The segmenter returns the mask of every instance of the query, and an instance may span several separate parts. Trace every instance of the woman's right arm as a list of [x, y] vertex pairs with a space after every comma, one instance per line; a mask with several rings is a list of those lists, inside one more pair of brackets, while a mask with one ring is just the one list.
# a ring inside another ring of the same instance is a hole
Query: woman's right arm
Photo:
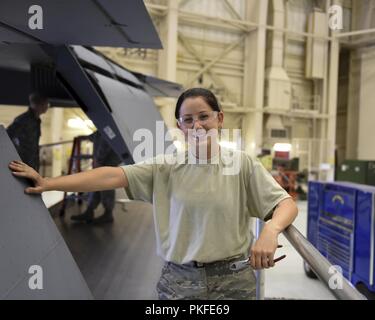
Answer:
[[44, 178], [32, 168], [20, 161], [12, 161], [9, 165], [10, 169], [15, 176], [31, 179], [34, 183], [34, 187], [29, 187], [25, 189], [25, 193], [40, 193], [53, 190], [71, 192], [89, 192], [127, 187], [128, 185], [128, 181], [125, 173], [123, 169], [119, 167], [102, 167], [70, 175], [51, 178]]

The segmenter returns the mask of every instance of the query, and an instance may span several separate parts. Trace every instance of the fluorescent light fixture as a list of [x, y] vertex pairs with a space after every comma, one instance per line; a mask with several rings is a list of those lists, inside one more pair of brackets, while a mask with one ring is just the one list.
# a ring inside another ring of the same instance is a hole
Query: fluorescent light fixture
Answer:
[[90, 127], [94, 127], [94, 125], [92, 121], [90, 120], [85, 120], [85, 122], [86, 126]]
[[331, 165], [328, 163], [321, 163], [320, 165], [320, 169], [324, 171], [327, 171], [331, 169]]
[[225, 148], [236, 150], [237, 148], [237, 144], [236, 142], [232, 142], [223, 140], [219, 142], [220, 145]]
[[275, 151], [282, 152], [290, 152], [292, 148], [292, 145], [288, 143], [276, 143], [273, 148]]
[[77, 118], [72, 118], [68, 119], [68, 127], [75, 129], [89, 129], [93, 127], [93, 122], [90, 120], [86, 119], [86, 120], [76, 117]]

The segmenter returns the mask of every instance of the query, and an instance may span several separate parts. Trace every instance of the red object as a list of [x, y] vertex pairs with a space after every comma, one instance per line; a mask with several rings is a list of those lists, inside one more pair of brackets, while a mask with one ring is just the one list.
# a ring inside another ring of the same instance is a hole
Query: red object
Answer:
[[[75, 173], [81, 172], [82, 171], [81, 164], [81, 160], [84, 159], [93, 159], [93, 155], [92, 154], [86, 155], [88, 154], [82, 154], [81, 149], [81, 145], [82, 141], [89, 140], [90, 140], [89, 136], [79, 136], [74, 138], [71, 156], [69, 160], [68, 175]], [[66, 208], [68, 195], [67, 192], [64, 192], [64, 195], [61, 208], [60, 209], [60, 215], [61, 217], [65, 215], [65, 210]], [[78, 200], [81, 197], [82, 193], [78, 192], [80, 193], [74, 193], [77, 195], [75, 196]]]
[[289, 151], [275, 151], [275, 158], [280, 158], [284, 159], [289, 160]]
[[278, 173], [275, 175], [273, 175], [274, 179], [284, 188], [293, 199], [293, 200], [297, 200], [296, 184], [297, 172], [295, 171], [286, 171], [283, 169], [279, 167]]

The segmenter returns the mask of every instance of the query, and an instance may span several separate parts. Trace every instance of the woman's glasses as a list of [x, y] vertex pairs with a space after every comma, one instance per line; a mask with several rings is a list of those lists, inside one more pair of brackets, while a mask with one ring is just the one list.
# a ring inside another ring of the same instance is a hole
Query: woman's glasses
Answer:
[[218, 111], [212, 111], [210, 112], [202, 112], [197, 115], [189, 115], [181, 116], [178, 120], [179, 124], [184, 127], [187, 128], [193, 128], [196, 121], [200, 121], [198, 122], [202, 125], [204, 125], [208, 123], [217, 117]]

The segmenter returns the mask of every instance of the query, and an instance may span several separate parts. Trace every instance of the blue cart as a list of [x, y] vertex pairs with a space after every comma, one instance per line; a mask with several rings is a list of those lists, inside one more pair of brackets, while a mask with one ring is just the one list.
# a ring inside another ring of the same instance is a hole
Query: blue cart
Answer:
[[[314, 181], [309, 183], [308, 204], [308, 216], [307, 239], [334, 265], [338, 265], [342, 268], [343, 274], [347, 279], [361, 291], [368, 291], [369, 294], [375, 293], [374, 273], [375, 219], [375, 187], [346, 182], [335, 182], [331, 183]], [[308, 276], [312, 276], [314, 273], [305, 266], [305, 270]]]

